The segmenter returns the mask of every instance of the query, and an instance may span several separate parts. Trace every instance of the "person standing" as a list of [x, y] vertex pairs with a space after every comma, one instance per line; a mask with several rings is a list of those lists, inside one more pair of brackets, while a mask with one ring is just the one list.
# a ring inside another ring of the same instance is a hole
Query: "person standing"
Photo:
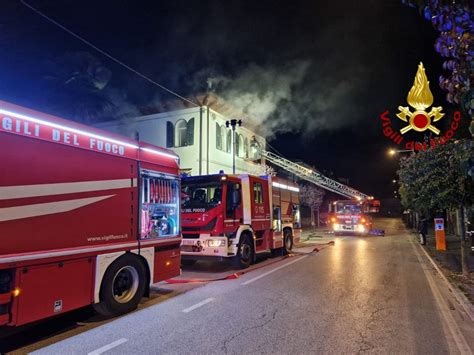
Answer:
[[422, 245], [426, 245], [426, 237], [428, 230], [428, 222], [427, 218], [423, 217], [420, 221], [418, 230], [420, 235], [420, 244]]

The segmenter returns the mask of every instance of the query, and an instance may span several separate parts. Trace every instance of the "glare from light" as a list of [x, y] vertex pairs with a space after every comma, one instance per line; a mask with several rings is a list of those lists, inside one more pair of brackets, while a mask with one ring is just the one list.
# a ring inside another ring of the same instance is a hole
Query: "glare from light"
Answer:
[[396, 154], [396, 150], [392, 149], [391, 149], [388, 151], [389, 155], [394, 156]]
[[113, 139], [78, 129], [65, 126], [55, 123], [40, 119], [21, 114], [1, 109], [0, 108], [0, 113], [8, 116], [12, 116], [32, 122], [42, 124], [51, 127], [69, 131], [90, 137], [110, 142], [137, 149], [139, 147], [136, 145], [125, 142]]
[[7, 116], [12, 116], [21, 119], [51, 127], [87, 136], [88, 137], [106, 141], [124, 146], [149, 152], [159, 155], [165, 156], [174, 159], [178, 159], [178, 156], [148, 148], [140, 147], [137, 145], [99, 135], [78, 129], [47, 121], [22, 114], [2, 109], [0, 109], [0, 114], [3, 114]]
[[224, 240], [210, 239], [212, 240], [208, 240], [208, 246], [212, 248], [218, 247], [225, 246], [225, 242]]
[[174, 159], [178, 159], [178, 156], [171, 154], [159, 151], [154, 149], [142, 147], [140, 147], [140, 149], [146, 152], [149, 152], [154, 154], [163, 156]]
[[277, 188], [283, 189], [295, 192], [299, 192], [300, 190], [299, 188], [278, 183], [279, 182], [272, 182], [272, 186], [273, 186]]

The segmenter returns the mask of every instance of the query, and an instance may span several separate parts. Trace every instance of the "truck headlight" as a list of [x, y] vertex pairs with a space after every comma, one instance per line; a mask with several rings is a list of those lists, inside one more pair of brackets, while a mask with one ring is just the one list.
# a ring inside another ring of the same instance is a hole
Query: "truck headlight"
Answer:
[[340, 225], [336, 223], [333, 225], [333, 230], [335, 231], [339, 229], [340, 227]]
[[362, 233], [364, 233], [366, 230], [364, 225], [360, 224], [358, 226], [358, 231]]
[[224, 240], [210, 239], [212, 240], [208, 240], [208, 246], [212, 248], [218, 247], [225, 246], [225, 240]]

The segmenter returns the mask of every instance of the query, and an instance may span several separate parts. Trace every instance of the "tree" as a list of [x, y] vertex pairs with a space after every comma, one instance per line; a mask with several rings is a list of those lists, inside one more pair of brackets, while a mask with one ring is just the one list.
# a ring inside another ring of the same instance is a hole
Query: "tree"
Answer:
[[311, 211], [311, 226], [315, 226], [314, 216], [314, 212], [318, 210], [318, 219], [317, 224], [319, 228], [319, 209], [322, 203], [325, 194], [324, 190], [311, 184], [312, 185], [304, 185], [300, 187], [300, 198], [302, 204], [309, 207]]
[[401, 160], [398, 172], [400, 184], [400, 193], [403, 206], [423, 214], [440, 213], [447, 209], [455, 209], [464, 206], [471, 205], [474, 199], [474, 192], [472, 179], [465, 172], [463, 167], [472, 156], [472, 151], [468, 142], [459, 141], [447, 143], [425, 151], [419, 152]]
[[467, 275], [469, 271], [467, 265], [467, 248], [465, 244], [464, 211], [466, 206], [472, 206], [474, 199], [474, 185], [473, 181], [466, 171], [466, 167], [474, 156], [471, 141], [456, 141], [440, 145], [426, 151], [422, 151], [401, 160], [398, 172], [400, 184], [400, 192], [402, 205], [406, 208], [411, 209], [426, 216], [442, 213], [446, 210], [456, 210], [458, 219], [458, 230], [461, 238], [462, 254], [462, 264], [463, 274]]

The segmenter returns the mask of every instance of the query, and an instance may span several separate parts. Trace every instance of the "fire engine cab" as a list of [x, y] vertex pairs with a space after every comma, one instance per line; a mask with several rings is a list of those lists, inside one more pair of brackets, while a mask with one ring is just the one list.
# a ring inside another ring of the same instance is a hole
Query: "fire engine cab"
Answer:
[[329, 206], [328, 223], [336, 235], [341, 234], [348, 234], [367, 235], [372, 229], [373, 225], [373, 221], [370, 213], [378, 212], [380, 204], [379, 200], [364, 200], [354, 199], [352, 200], [340, 200], [332, 202]]
[[180, 271], [180, 189], [178, 157], [171, 151], [118, 136], [53, 116], [0, 101], [0, 160], [2, 167], [0, 178], [0, 325], [18, 326], [93, 304], [97, 311], [107, 316], [122, 314], [135, 308], [143, 295], [147, 294], [150, 284], [178, 275]]
[[277, 178], [246, 175], [231, 175], [220, 174], [182, 178], [182, 243], [181, 252], [183, 264], [191, 264], [201, 259], [222, 260], [229, 257], [236, 268], [245, 268], [254, 262], [257, 254], [266, 252], [279, 253], [289, 252], [299, 239], [301, 231], [299, 201], [299, 189], [296, 184]]

